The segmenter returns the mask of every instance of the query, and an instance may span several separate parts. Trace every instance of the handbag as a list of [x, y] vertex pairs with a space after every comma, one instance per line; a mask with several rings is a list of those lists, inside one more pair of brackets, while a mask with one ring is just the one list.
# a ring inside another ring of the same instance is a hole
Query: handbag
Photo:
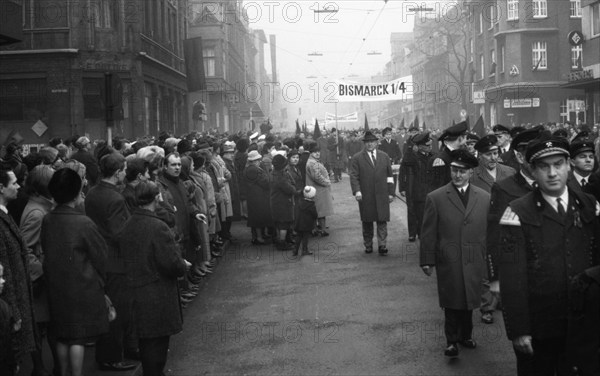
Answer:
[[115, 309], [110, 298], [105, 294], [104, 296], [106, 305], [108, 310], [108, 321], [111, 322], [115, 320], [117, 316], [116, 310]]

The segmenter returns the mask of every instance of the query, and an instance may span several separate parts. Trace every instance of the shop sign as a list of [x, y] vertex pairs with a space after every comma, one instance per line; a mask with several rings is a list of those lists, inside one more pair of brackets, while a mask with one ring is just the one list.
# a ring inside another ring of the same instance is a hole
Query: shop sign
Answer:
[[474, 91], [473, 94], [473, 103], [476, 104], [484, 104], [485, 102], [485, 95], [483, 91]]
[[92, 70], [115, 71], [130, 71], [130, 66], [129, 62], [120, 61], [116, 60], [100, 60], [88, 59], [83, 61], [82, 66], [83, 70]]
[[569, 43], [573, 46], [577, 46], [582, 44], [584, 40], [584, 36], [583, 35], [580, 31], [576, 30], [572, 31], [568, 34], [568, 39]]
[[583, 80], [592, 79], [594, 78], [593, 69], [588, 69], [590, 70], [585, 70], [572, 72], [568, 74], [568, 81], [570, 82], [574, 82]]
[[523, 99], [504, 99], [503, 106], [505, 108], [524, 108], [539, 107], [540, 105], [540, 98], [527, 98]]

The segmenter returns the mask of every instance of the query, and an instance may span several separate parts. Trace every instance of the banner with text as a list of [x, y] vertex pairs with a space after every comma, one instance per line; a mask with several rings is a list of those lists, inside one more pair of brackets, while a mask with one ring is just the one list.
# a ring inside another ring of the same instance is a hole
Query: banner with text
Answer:
[[354, 112], [346, 115], [341, 115], [335, 116], [337, 115], [326, 112], [325, 124], [326, 123], [335, 123], [336, 121], [340, 123], [343, 122], [354, 122], [358, 121], [358, 112]]
[[360, 83], [345, 81], [339, 81], [336, 83], [337, 87], [337, 99], [341, 102], [360, 102], [383, 101], [398, 100], [407, 101], [412, 98], [413, 87], [412, 80], [412, 76], [407, 76], [395, 80], [383, 83]]

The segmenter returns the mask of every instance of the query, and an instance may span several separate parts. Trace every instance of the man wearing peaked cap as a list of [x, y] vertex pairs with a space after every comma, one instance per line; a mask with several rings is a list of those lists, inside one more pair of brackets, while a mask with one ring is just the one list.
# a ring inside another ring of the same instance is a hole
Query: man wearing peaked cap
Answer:
[[379, 140], [368, 130], [362, 139], [365, 145], [363, 150], [352, 157], [349, 169], [350, 181], [352, 192], [358, 203], [362, 226], [363, 240], [366, 253], [373, 253], [374, 222], [377, 222], [377, 230], [378, 250], [380, 255], [387, 255], [387, 223], [390, 219], [390, 209], [389, 205], [394, 199], [394, 184], [390, 157], [386, 153], [376, 149]]
[[413, 143], [418, 147], [416, 152], [411, 151], [407, 152], [402, 161], [399, 178], [399, 191], [401, 195], [406, 197], [407, 213], [407, 222], [410, 242], [416, 241], [416, 237], [420, 236], [428, 185], [427, 164], [432, 155], [431, 151], [433, 142], [428, 131], [418, 135], [413, 138]]
[[[498, 139], [494, 134], [485, 136], [478, 141], [475, 146], [478, 153], [479, 166], [473, 169], [473, 175], [470, 180], [472, 184], [484, 190], [491, 194], [492, 188], [496, 181], [501, 181], [514, 175], [517, 172], [512, 168], [499, 163], [498, 146]], [[483, 282], [481, 302], [480, 310], [481, 314], [481, 322], [488, 324], [492, 324], [495, 320], [493, 314], [498, 304], [498, 297], [490, 291], [490, 285], [487, 275]]]
[[428, 167], [428, 173], [431, 178], [428, 192], [432, 191], [448, 183], [451, 179], [449, 167], [450, 161], [450, 152], [457, 149], [464, 147], [467, 139], [466, 135], [468, 128], [467, 124], [463, 121], [448, 128], [444, 131], [440, 137], [440, 141], [442, 141], [443, 145], [442, 149], [431, 158]]
[[466, 147], [469, 152], [476, 157], [478, 156], [477, 154], [477, 150], [475, 149], [475, 145], [480, 139], [478, 135], [471, 133], [467, 133]]
[[578, 138], [576, 137], [570, 145], [570, 163], [572, 168], [569, 177], [569, 187], [578, 190], [582, 190], [589, 182], [590, 178], [595, 166], [594, 143], [590, 138]]
[[[589, 337], [593, 341], [573, 342], [568, 336], [586, 336], [590, 329], [574, 334], [569, 318], [582, 315], [574, 303], [580, 295], [573, 292], [575, 278], [588, 269], [598, 264], [599, 241], [597, 235], [600, 230], [597, 217], [599, 209], [597, 201], [591, 196], [576, 190], [569, 189], [567, 183], [569, 168], [569, 144], [564, 138], [543, 135], [528, 144], [526, 156], [537, 185], [535, 189], [524, 196], [511, 202], [500, 219], [500, 237], [502, 244], [498, 255], [500, 288], [507, 336], [512, 342], [515, 350], [519, 375], [538, 374], [542, 375], [567, 374], [564, 370], [578, 369], [579, 374], [598, 374], [600, 370], [598, 362], [598, 332]], [[529, 368], [521, 373], [523, 366]]]
[[508, 127], [498, 124], [492, 128], [495, 135], [498, 139], [499, 153], [501, 155], [507, 152], [509, 148], [511, 140], [510, 130]]
[[439, 303], [444, 310], [445, 320], [444, 326], [447, 345], [444, 354], [449, 357], [456, 357], [460, 354], [458, 345], [470, 349], [476, 348], [476, 343], [472, 337], [472, 311], [480, 307], [482, 282], [484, 278], [485, 258], [485, 242], [487, 223], [486, 219], [490, 200], [487, 192], [469, 183], [469, 179], [478, 163], [477, 159], [463, 148], [450, 152], [451, 181], [443, 186], [429, 193], [425, 204], [420, 249], [420, 266], [426, 275], [430, 276], [435, 268], [437, 276]]

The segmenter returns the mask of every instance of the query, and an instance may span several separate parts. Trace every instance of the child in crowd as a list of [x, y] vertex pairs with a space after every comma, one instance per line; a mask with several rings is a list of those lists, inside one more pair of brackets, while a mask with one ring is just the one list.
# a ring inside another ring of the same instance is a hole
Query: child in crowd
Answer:
[[13, 376], [16, 372], [16, 361], [13, 343], [13, 334], [16, 328], [15, 323], [10, 308], [6, 302], [1, 298], [5, 282], [4, 277], [4, 270], [2, 264], [0, 264], [0, 374], [2, 375]]
[[314, 200], [316, 193], [316, 189], [311, 186], [306, 186], [303, 191], [304, 199], [299, 202], [299, 209], [295, 221], [295, 230], [297, 234], [293, 256], [297, 256], [300, 245], [302, 244], [302, 255], [310, 255], [313, 253], [308, 250], [308, 240], [315, 225], [315, 221], [317, 220], [318, 216]]

